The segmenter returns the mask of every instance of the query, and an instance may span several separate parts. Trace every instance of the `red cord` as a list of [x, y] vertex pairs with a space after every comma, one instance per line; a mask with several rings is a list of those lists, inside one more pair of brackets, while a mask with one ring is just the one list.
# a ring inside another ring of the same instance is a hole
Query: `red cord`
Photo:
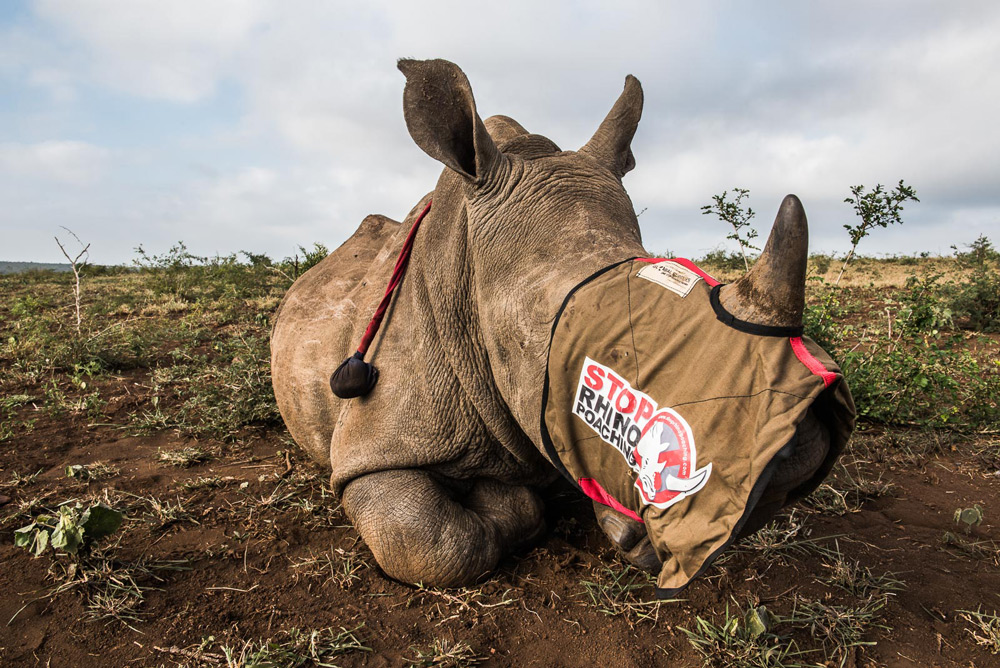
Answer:
[[416, 233], [423, 219], [430, 210], [432, 201], [428, 201], [425, 207], [415, 220], [404, 242], [385, 293], [365, 331], [357, 351], [363, 357], [366, 353], [380, 326], [391, 299], [393, 293], [401, 281], [406, 271]]

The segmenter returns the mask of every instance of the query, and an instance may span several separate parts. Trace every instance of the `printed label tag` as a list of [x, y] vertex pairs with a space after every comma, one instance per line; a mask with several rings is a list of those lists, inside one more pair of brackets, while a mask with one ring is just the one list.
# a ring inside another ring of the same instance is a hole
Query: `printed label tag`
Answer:
[[656, 401], [630, 384], [613, 370], [587, 357], [580, 374], [572, 413], [581, 419], [604, 441], [619, 451], [628, 465], [636, 474], [635, 486], [639, 491], [643, 503], [664, 509], [701, 490], [710, 478], [712, 463], [696, 468], [697, 454], [694, 436], [690, 426], [680, 414], [669, 408], [659, 408]]
[[648, 264], [638, 272], [637, 276], [646, 279], [672, 291], [682, 297], [686, 297], [697, 282], [702, 279], [693, 271], [675, 262], [665, 261], [654, 264]]

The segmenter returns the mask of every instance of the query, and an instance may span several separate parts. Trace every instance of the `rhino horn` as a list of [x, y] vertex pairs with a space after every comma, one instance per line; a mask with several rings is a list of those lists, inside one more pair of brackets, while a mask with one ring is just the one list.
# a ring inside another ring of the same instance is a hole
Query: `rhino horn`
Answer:
[[622, 93], [609, 113], [593, 136], [579, 151], [592, 157], [616, 174], [619, 178], [635, 167], [635, 160], [630, 145], [641, 117], [643, 102], [643, 92], [640, 82], [633, 75], [628, 75]]
[[747, 274], [734, 283], [721, 288], [720, 301], [723, 308], [738, 319], [758, 325], [787, 328], [801, 328], [805, 301], [805, 282], [808, 253], [808, 229], [806, 216], [799, 198], [791, 194], [785, 197], [779, 209], [768, 240], [760, 257]]

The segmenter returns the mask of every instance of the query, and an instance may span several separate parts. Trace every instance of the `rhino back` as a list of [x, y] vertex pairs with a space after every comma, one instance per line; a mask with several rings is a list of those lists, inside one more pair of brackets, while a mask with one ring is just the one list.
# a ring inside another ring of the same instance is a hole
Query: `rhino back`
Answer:
[[402, 239], [401, 223], [380, 215], [371, 215], [366, 217], [353, 235], [332, 253], [298, 278], [285, 295], [276, 313], [271, 339], [272, 382], [279, 410], [293, 438], [316, 461], [328, 464], [330, 441], [342, 403], [329, 389], [329, 375], [353, 349], [383, 291]]

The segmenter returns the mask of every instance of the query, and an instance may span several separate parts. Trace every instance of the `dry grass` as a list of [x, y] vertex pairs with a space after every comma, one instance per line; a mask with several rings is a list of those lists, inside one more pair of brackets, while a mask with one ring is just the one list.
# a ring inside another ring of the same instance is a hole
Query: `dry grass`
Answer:
[[652, 593], [656, 582], [653, 576], [628, 564], [617, 564], [599, 568], [593, 570], [593, 579], [581, 581], [586, 599], [586, 603], [594, 607], [603, 614], [610, 616], [622, 616], [631, 626], [643, 622], [657, 623], [662, 606], [676, 601], [676, 599], [657, 600]]
[[159, 461], [178, 467], [185, 468], [208, 461], [212, 458], [209, 453], [203, 449], [195, 446], [190, 446], [174, 450], [161, 450], [158, 455]]
[[[372, 652], [371, 648], [364, 645], [357, 633], [364, 624], [351, 629], [341, 627], [338, 632], [331, 627], [317, 630], [305, 630], [293, 627], [273, 637], [254, 641], [250, 640], [235, 641], [231, 644], [219, 643], [214, 636], [207, 636], [200, 645], [186, 648], [153, 646], [154, 650], [172, 656], [194, 661], [197, 666], [224, 666], [228, 668], [270, 668], [308, 666], [338, 666], [331, 662], [338, 657], [363, 652]], [[182, 665], [193, 665], [185, 661]]]
[[967, 631], [979, 646], [986, 647], [993, 655], [1000, 654], [1000, 617], [995, 613], [989, 614], [977, 609], [977, 611], [958, 611], [961, 617], [968, 625]]
[[466, 642], [443, 639], [436, 639], [427, 647], [421, 648], [413, 647], [409, 648], [415, 652], [415, 657], [407, 659], [410, 666], [449, 668], [462, 668], [466, 666], [473, 666], [485, 661], [486, 657], [479, 656]]
[[905, 588], [905, 583], [895, 577], [895, 573], [874, 574], [871, 569], [857, 561], [846, 558], [840, 553], [839, 545], [835, 545], [834, 552], [824, 558], [823, 566], [827, 571], [827, 577], [816, 581], [839, 588], [856, 597], [864, 599], [879, 598], [884, 599]]
[[[962, 268], [954, 257], [909, 258], [905, 257], [879, 259], [861, 256], [853, 258], [839, 283], [841, 287], [850, 287], [900, 288], [905, 286], [907, 278], [916, 274], [918, 270], [930, 273], [941, 273], [957, 278], [969, 275], [970, 271]], [[808, 267], [809, 277], [819, 277], [828, 284], [833, 284], [836, 280], [842, 264], [842, 256], [828, 259], [824, 256], [812, 255]], [[717, 279], [723, 282], [731, 282], [740, 278], [744, 273], [742, 269], [734, 270], [704, 262], [700, 264], [701, 268]]]
[[319, 580], [321, 585], [332, 583], [342, 589], [348, 589], [361, 579], [360, 573], [367, 569], [371, 569], [371, 565], [364, 554], [358, 550], [346, 550], [339, 548], [333, 548], [326, 552], [291, 561], [291, 566], [296, 573], [311, 579]]

